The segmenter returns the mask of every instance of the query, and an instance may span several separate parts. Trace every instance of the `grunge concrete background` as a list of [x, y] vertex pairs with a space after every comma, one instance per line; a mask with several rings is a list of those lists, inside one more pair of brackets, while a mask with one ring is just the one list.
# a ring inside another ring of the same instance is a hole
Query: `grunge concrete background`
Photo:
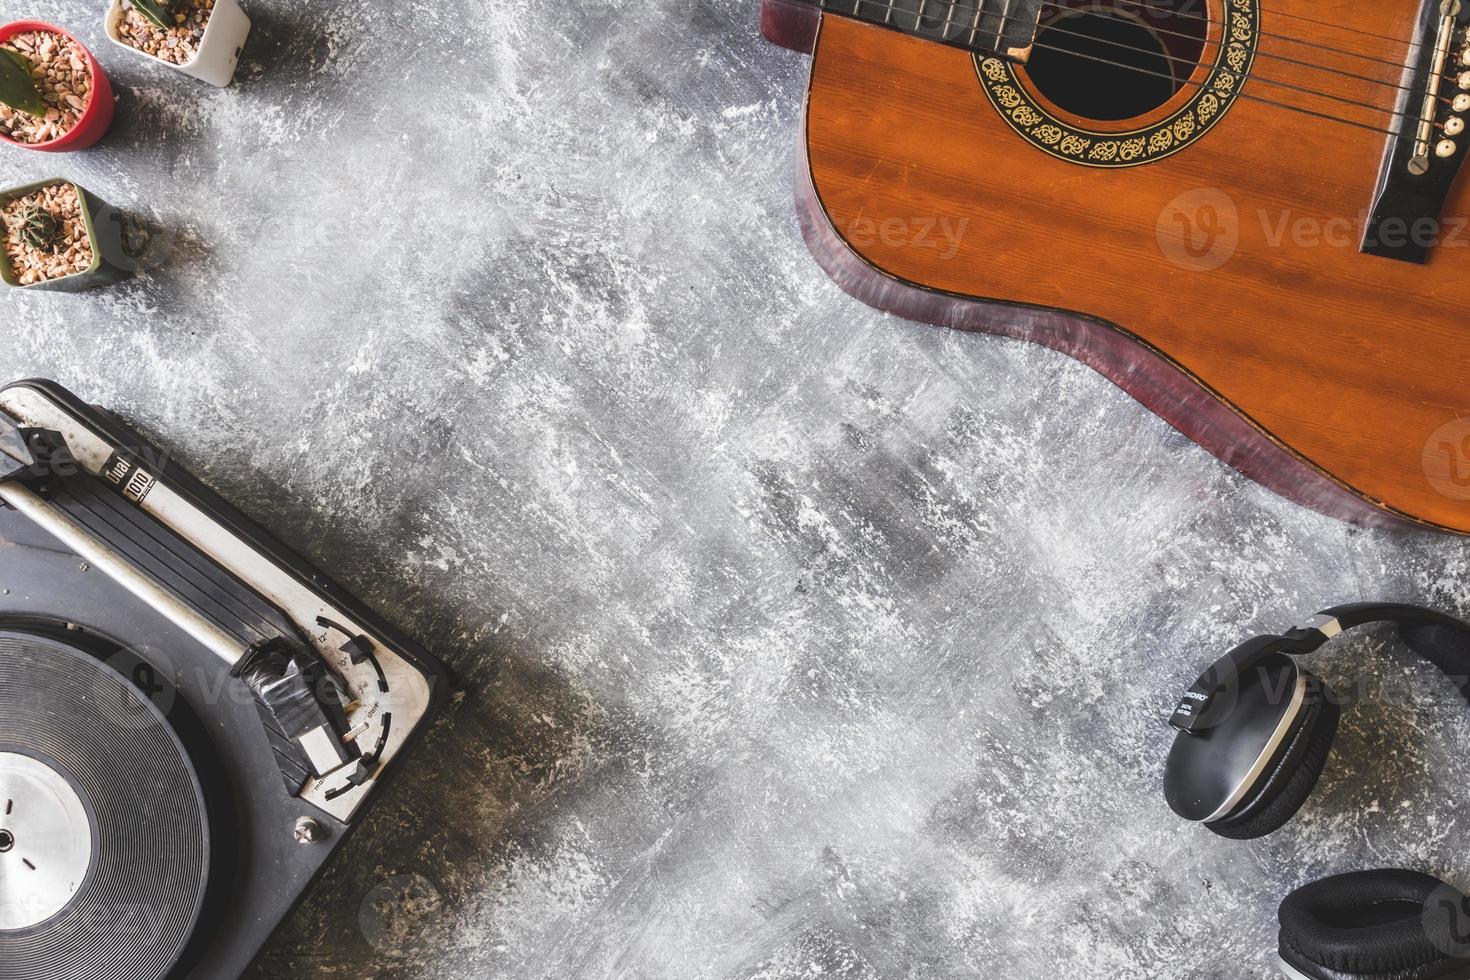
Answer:
[[1214, 460], [1087, 369], [1047, 349], [905, 323], [855, 304], [809, 258], [796, 227], [791, 186], [806, 60], [758, 39], [755, 0], [304, 5], [249, 0], [256, 23], [236, 87], [218, 92], [108, 46], [99, 2], [40, 0], [24, 11], [72, 28], [103, 59], [119, 91], [119, 125], [96, 151], [55, 159], [13, 150], [0, 157], [6, 182], [66, 175], [157, 226], [162, 263], [139, 281], [82, 297], [5, 293], [3, 375], [49, 375], [116, 411], [453, 665], [462, 694], [338, 863], [264, 956], [254, 980], [302, 978], [1270, 977], [1277, 901], [1304, 879], [1364, 866], [1397, 864], [1470, 880], [1459, 774], [1470, 740], [1463, 708], [1381, 630], [1341, 641], [1319, 665], [1330, 681], [1415, 689], [1350, 709], [1323, 784], [1295, 824], [1258, 844], [1229, 843], [1173, 820], [1158, 791], [1173, 698], [1217, 652], [1254, 631], [1282, 629], [1323, 604], [1379, 596], [1470, 612], [1465, 543], [1444, 537], [1355, 530], [1273, 497]]

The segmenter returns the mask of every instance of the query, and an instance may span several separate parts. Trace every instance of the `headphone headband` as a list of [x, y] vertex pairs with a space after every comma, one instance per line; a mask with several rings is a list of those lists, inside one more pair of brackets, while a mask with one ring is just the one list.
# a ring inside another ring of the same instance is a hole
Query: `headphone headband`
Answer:
[[[1196, 682], [1184, 696], [1170, 718], [1170, 725], [1184, 734], [1197, 734], [1211, 725], [1210, 708], [1220, 696], [1237, 684], [1242, 677], [1276, 655], [1301, 656], [1312, 653], [1341, 632], [1372, 623], [1394, 621], [1416, 650], [1447, 674], [1460, 664], [1447, 664], [1437, 655], [1436, 643], [1414, 643], [1415, 636], [1431, 637], [1436, 631], [1448, 629], [1461, 635], [1470, 634], [1470, 625], [1435, 610], [1408, 604], [1363, 602], [1334, 606], [1320, 612], [1303, 625], [1284, 634], [1257, 636], [1237, 646], [1213, 664]], [[1470, 697], [1470, 679], [1454, 677], [1461, 691]]]

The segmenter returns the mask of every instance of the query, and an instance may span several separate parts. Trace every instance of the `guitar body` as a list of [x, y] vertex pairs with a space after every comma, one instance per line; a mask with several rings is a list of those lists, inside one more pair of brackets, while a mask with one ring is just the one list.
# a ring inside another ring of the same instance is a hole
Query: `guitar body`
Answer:
[[[1064, 352], [1096, 369], [1215, 455], [1278, 493], [1331, 515], [1373, 526], [1417, 526], [1470, 534], [1470, 229], [1470, 177], [1452, 186], [1438, 241], [1423, 264], [1366, 254], [1360, 249], [1385, 153], [1394, 93], [1403, 54], [1418, 17], [1413, 5], [1336, 0], [1268, 0], [1247, 25], [1254, 59], [1228, 93], [1205, 72], [1228, 40], [1217, 21], [1200, 40], [1201, 66], [1168, 103], [1133, 117], [1106, 119], [1078, 115], [1029, 82], [1025, 67], [1003, 66], [968, 52], [781, 0], [765, 0], [763, 27], [770, 40], [813, 53], [805, 129], [805, 173], [798, 186], [803, 227], [815, 257], [845, 290], [873, 306], [916, 320], [1028, 339]], [[1257, 0], [1206, 0], [1222, 22], [1227, 2], [1244, 10]], [[1246, 96], [1240, 93], [1293, 103], [1302, 112]], [[1315, 37], [1316, 49], [1281, 38]]]

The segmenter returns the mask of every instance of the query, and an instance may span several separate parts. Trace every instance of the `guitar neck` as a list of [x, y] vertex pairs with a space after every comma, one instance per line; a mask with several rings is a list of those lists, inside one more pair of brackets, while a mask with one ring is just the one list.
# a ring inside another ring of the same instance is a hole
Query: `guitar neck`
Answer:
[[988, 56], [997, 56], [1022, 63], [1029, 57], [1037, 32], [1043, 0], [796, 0], [803, 5], [817, 7], [827, 13], [859, 20]]

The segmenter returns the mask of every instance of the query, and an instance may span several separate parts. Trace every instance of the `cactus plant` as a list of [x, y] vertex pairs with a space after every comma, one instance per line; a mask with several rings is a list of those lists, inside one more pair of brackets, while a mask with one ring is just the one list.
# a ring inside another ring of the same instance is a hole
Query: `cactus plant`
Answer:
[[0, 47], [0, 103], [33, 116], [45, 116], [46, 105], [32, 75], [32, 65], [25, 56], [9, 48]]
[[122, 281], [142, 267], [143, 259], [128, 249], [124, 236], [126, 217], [73, 182], [56, 178], [0, 191], [0, 280], [8, 287], [73, 292]]
[[174, 17], [173, 0], [130, 0], [132, 7], [144, 18], [160, 29], [167, 30], [175, 25]]
[[62, 228], [61, 224], [51, 212], [40, 206], [32, 205], [22, 212], [18, 220], [18, 234], [22, 241], [30, 247], [40, 250], [52, 250], [61, 234]]

